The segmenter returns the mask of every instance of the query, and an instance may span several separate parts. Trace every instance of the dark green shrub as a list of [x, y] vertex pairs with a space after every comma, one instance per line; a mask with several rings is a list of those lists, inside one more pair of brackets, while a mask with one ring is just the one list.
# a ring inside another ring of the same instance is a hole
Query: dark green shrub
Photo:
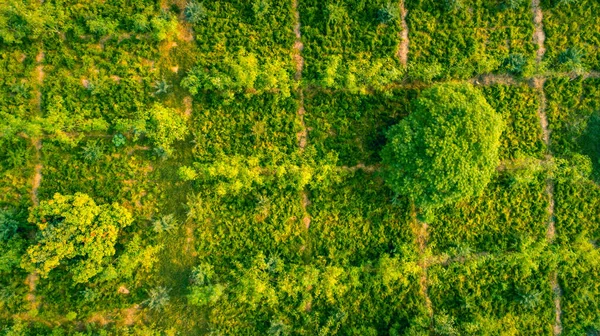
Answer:
[[400, 16], [398, 5], [388, 2], [385, 7], [382, 8], [378, 10], [377, 15], [377, 20], [378, 22], [386, 24], [398, 19]]
[[197, 2], [193, 1], [187, 4], [184, 13], [186, 21], [191, 22], [189, 23], [195, 24], [199, 23], [205, 19], [207, 15], [206, 10], [202, 3]]
[[5, 210], [0, 210], [0, 242], [9, 240], [16, 234], [19, 224], [16, 220], [14, 220], [12, 212]]
[[100, 141], [95, 140], [91, 140], [89, 141], [88, 141], [85, 147], [83, 147], [82, 153], [84, 160], [91, 162], [99, 160], [102, 157], [103, 153], [103, 147], [101, 143], [98, 142]]
[[522, 74], [523, 71], [527, 63], [527, 59], [524, 55], [520, 54], [510, 54], [505, 60], [503, 64], [503, 68], [508, 72], [514, 74]]
[[113, 137], [112, 141], [115, 146], [116, 147], [120, 147], [126, 144], [126, 139], [124, 135], [120, 134], [115, 134]]

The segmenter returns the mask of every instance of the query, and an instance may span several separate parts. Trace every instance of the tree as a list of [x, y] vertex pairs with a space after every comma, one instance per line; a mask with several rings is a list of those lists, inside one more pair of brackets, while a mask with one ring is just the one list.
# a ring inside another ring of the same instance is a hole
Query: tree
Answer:
[[133, 119], [121, 119], [117, 121], [116, 130], [122, 132], [133, 131], [134, 135], [133, 141], [136, 141], [140, 134], [144, 134], [160, 151], [167, 155], [172, 154], [173, 150], [172, 146], [174, 142], [184, 140], [188, 132], [187, 123], [187, 117], [183, 116], [174, 109], [166, 107], [159, 103], [155, 103], [151, 108], [141, 111], [137, 118]]
[[116, 203], [98, 206], [88, 195], [80, 193], [64, 196], [57, 193], [51, 200], [41, 201], [39, 205], [33, 208], [28, 220], [38, 227], [37, 244], [28, 248], [24, 260], [24, 267], [36, 271], [44, 277], [61, 264], [65, 265], [66, 270], [71, 273], [76, 283], [83, 283], [102, 271], [110, 259], [115, 253], [115, 244], [118, 236], [119, 230], [131, 224], [133, 220], [129, 211]]
[[386, 183], [397, 193], [408, 196], [418, 208], [426, 210], [461, 200], [463, 198], [480, 194], [490, 180], [498, 162], [499, 139], [503, 129], [503, 122], [500, 117], [486, 101], [482, 94], [470, 84], [440, 84], [423, 91], [421, 95], [414, 103], [412, 113], [398, 124], [390, 128], [387, 134], [388, 141], [381, 154], [385, 168]]

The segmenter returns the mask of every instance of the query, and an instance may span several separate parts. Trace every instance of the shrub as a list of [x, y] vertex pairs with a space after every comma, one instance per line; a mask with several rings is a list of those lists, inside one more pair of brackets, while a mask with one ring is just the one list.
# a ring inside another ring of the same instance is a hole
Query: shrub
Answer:
[[170, 231], [176, 228], [178, 224], [177, 220], [174, 218], [174, 214], [170, 214], [161, 217], [153, 222], [153, 230], [158, 233]]
[[523, 71], [527, 63], [527, 59], [524, 55], [520, 54], [511, 54], [504, 60], [503, 67], [507, 72], [518, 75], [523, 73]]
[[168, 293], [168, 289], [164, 287], [159, 287], [152, 289], [148, 292], [149, 298], [143, 302], [151, 309], [154, 310], [161, 310], [170, 302], [170, 297]]
[[115, 147], [119, 147], [125, 145], [126, 141], [126, 139], [124, 135], [120, 134], [115, 134], [113, 137], [112, 141], [115, 146]]
[[498, 152], [503, 125], [501, 118], [487, 102], [481, 93], [469, 84], [440, 84], [423, 91], [422, 95], [414, 102], [412, 114], [390, 129], [387, 134], [388, 141], [381, 154], [385, 167], [386, 183], [396, 192], [412, 199], [419, 208], [428, 209], [455, 202], [469, 196], [480, 194], [491, 178], [498, 162]]
[[156, 89], [155, 94], [166, 94], [171, 86], [163, 79], [159, 81], [156, 81], [155, 83], [155, 87]]
[[389, 2], [388, 2], [385, 7], [382, 8], [378, 10], [377, 15], [377, 20], [378, 22], [386, 24], [392, 22], [400, 17], [399, 9], [397, 4], [393, 4]]
[[194, 1], [187, 3], [184, 12], [185, 20], [193, 24], [197, 24], [204, 20], [207, 16], [206, 9], [203, 4]]
[[90, 140], [90, 142], [89, 140], [84, 148], [83, 146], [82, 154], [85, 161], [93, 162], [98, 160], [102, 157], [103, 153], [103, 147], [101, 143], [100, 143], [96, 140]]
[[557, 60], [559, 64], [559, 68], [567, 71], [571, 71], [576, 73], [580, 73], [585, 71], [582, 62], [583, 57], [583, 53], [579, 48], [573, 47], [567, 49], [558, 55], [558, 59]]

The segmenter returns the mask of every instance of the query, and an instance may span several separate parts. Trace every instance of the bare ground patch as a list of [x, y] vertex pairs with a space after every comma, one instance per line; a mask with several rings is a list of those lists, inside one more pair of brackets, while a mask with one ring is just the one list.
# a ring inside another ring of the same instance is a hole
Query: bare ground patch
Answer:
[[533, 15], [534, 31], [533, 40], [538, 48], [536, 54], [536, 61], [539, 65], [544, 55], [546, 50], [544, 46], [545, 38], [545, 34], [543, 28], [543, 14], [542, 10], [540, 6], [540, 0], [532, 0], [532, 9]]
[[404, 0], [401, 0], [399, 4], [400, 8], [401, 20], [402, 31], [399, 33], [400, 37], [400, 43], [398, 49], [397, 55], [402, 65], [407, 66], [409, 47], [409, 43], [408, 26], [406, 20], [406, 18], [408, 11], [406, 10]]

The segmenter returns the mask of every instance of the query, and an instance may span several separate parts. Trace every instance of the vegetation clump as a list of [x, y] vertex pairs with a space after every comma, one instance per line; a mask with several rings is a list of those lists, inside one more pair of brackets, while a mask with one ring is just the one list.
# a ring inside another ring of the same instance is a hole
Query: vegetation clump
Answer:
[[92, 198], [85, 194], [77, 193], [73, 195], [67, 195], [55, 194], [51, 200], [41, 201], [39, 206], [33, 208], [28, 221], [38, 227], [37, 242], [28, 248], [24, 260], [24, 265], [45, 277], [54, 269], [63, 264], [72, 277], [75, 283], [84, 283], [102, 271], [115, 253], [115, 246], [120, 230], [130, 225], [133, 221], [132, 216], [128, 210], [118, 204], [97, 205]]
[[397, 193], [408, 196], [420, 208], [430, 209], [461, 200], [467, 197], [480, 194], [491, 179], [498, 162], [498, 152], [503, 125], [502, 119], [486, 101], [482, 94], [472, 86], [467, 84], [440, 84], [423, 91], [420, 97], [414, 103], [412, 113], [387, 132], [388, 142], [381, 153], [386, 169], [385, 175], [387, 184]]

